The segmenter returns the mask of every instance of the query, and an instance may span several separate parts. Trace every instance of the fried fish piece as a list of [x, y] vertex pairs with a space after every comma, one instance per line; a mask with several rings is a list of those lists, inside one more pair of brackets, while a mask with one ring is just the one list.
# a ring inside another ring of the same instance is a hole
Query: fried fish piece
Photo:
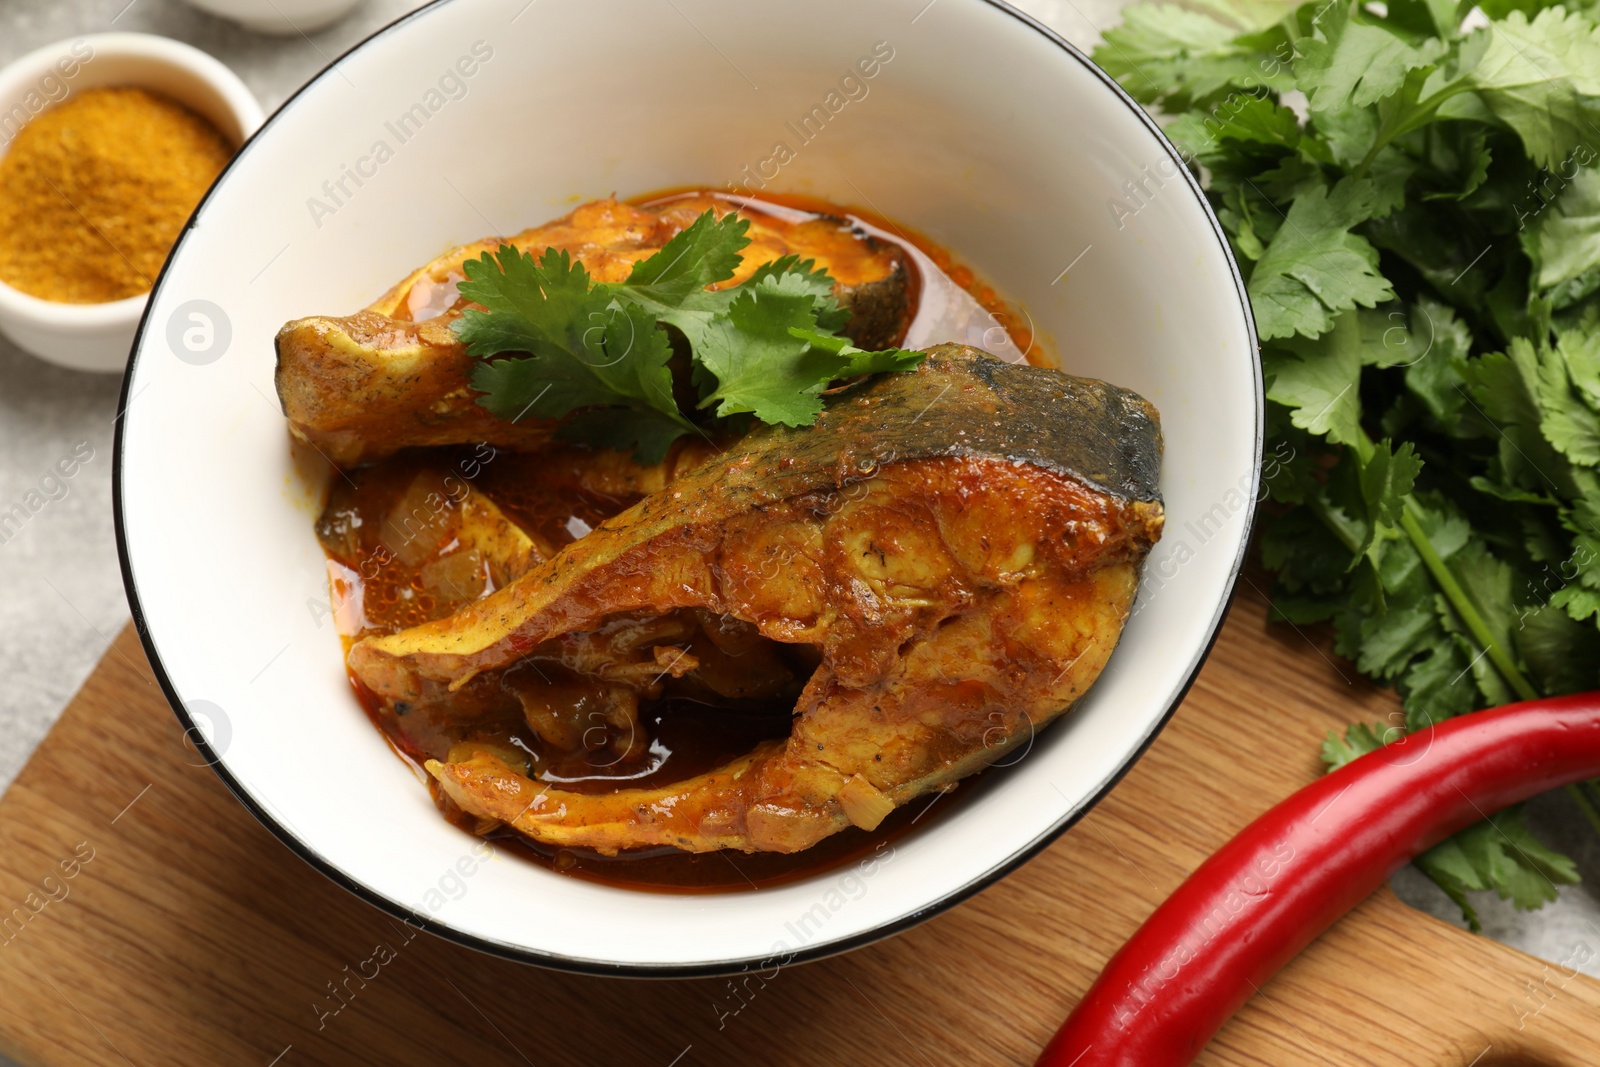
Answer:
[[701, 610], [745, 622], [771, 641], [814, 646], [821, 658], [796, 705], [792, 734], [715, 771], [674, 785], [588, 796], [550, 788], [485, 753], [457, 762], [430, 761], [427, 767], [456, 805], [550, 844], [614, 852], [643, 846], [795, 852], [851, 824], [871, 830], [894, 807], [983, 767], [1073, 705], [1095, 679], [1116, 644], [1136, 591], [1142, 559], [1159, 536], [1164, 516], [1157, 488], [1162, 440], [1154, 408], [1126, 389], [1041, 368], [1003, 363], [966, 346], [941, 345], [917, 371], [880, 376], [838, 396], [811, 429], [766, 427], [604, 524], [519, 580], [446, 619], [355, 644], [349, 664], [365, 685], [393, 700], [429, 686], [463, 687], [552, 643], [601, 630], [613, 619]]
[[[561, 219], [507, 238], [490, 237], [455, 249], [409, 275], [370, 307], [349, 317], [314, 316], [289, 322], [277, 333], [276, 387], [292, 432], [342, 467], [377, 458], [404, 447], [483, 442], [510, 449], [535, 450], [549, 440], [552, 426], [544, 421], [512, 422], [495, 418], [479, 405], [470, 380], [475, 363], [449, 328], [467, 304], [456, 292], [466, 262], [507, 243], [536, 256], [550, 247], [568, 250], [599, 281], [624, 281], [635, 263], [650, 256], [707, 209], [724, 216], [733, 206], [724, 198], [700, 195], [676, 199], [658, 207], [638, 208], [608, 198], [583, 205]], [[862, 348], [885, 348], [903, 336], [911, 315], [908, 270], [901, 250], [853, 230], [843, 219], [811, 217], [793, 222], [751, 210], [748, 247], [734, 276], [716, 288], [740, 284], [762, 264], [790, 254], [813, 260], [836, 280], [836, 295], [853, 316], [845, 332]]]

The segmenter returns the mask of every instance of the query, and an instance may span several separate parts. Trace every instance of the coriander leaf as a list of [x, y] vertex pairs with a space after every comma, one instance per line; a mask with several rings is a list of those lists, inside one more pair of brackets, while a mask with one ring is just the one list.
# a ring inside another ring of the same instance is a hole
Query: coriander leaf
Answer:
[[1357, 20], [1355, 4], [1337, 3], [1330, 5], [1316, 21], [1315, 37], [1299, 41], [1300, 55], [1293, 67], [1299, 88], [1306, 93], [1311, 111], [1327, 111], [1337, 108], [1363, 108], [1400, 90], [1408, 71], [1433, 64], [1446, 52], [1445, 42], [1430, 37], [1414, 46], [1382, 26]]
[[1452, 635], [1443, 635], [1426, 646], [1427, 654], [1414, 659], [1396, 686], [1402, 695], [1408, 729], [1415, 730], [1473, 711], [1478, 707], [1476, 690], [1466, 679], [1470, 659], [1477, 654], [1461, 639]]
[[1232, 84], [1246, 88], [1257, 85], [1291, 88], [1286, 65], [1274, 59], [1270, 45], [1264, 50], [1238, 39], [1236, 28], [1207, 15], [1170, 4], [1137, 4], [1124, 9], [1122, 24], [1106, 31], [1092, 59], [1139, 101], [1151, 104], [1168, 98], [1185, 102], [1206, 97]]
[[1248, 287], [1261, 339], [1266, 340], [1299, 334], [1314, 338], [1332, 327], [1335, 313], [1360, 305], [1370, 307], [1394, 295], [1390, 282], [1379, 273], [1377, 251], [1362, 237], [1348, 231], [1372, 216], [1378, 202], [1371, 182], [1346, 178], [1327, 193], [1319, 189], [1308, 192], [1293, 203], [1284, 222], [1252, 272]]
[[591, 327], [603, 321], [608, 301], [603, 294], [591, 292], [589, 275], [581, 263], [573, 261], [567, 252], [548, 248], [539, 261], [509, 245], [502, 245], [494, 258], [488, 253], [462, 264], [467, 277], [457, 286], [461, 295], [485, 307], [484, 313], [471, 308], [451, 325], [454, 332], [476, 358], [513, 351], [555, 358], [605, 360]]
[[1530, 300], [1530, 284], [1531, 265], [1523, 255], [1501, 255], [1499, 280], [1484, 295], [1483, 302], [1493, 327], [1501, 336], [1536, 335], [1549, 326], [1543, 320], [1544, 309]]
[[[1312, 115], [1312, 128], [1328, 159], [1344, 169], [1357, 172], [1372, 183], [1374, 195], [1368, 217], [1375, 220], [1388, 217], [1405, 204], [1408, 184], [1419, 169], [1418, 160], [1395, 144], [1377, 145], [1382, 122], [1375, 108], [1357, 109], [1351, 107]], [[1301, 145], [1302, 153], [1310, 140], [1309, 136]]]
[[1314, 517], [1309, 508], [1296, 508], [1284, 515], [1265, 521], [1260, 543], [1263, 563], [1276, 575], [1276, 586], [1271, 601], [1273, 611], [1298, 623], [1326, 620], [1343, 602], [1348, 577], [1348, 558], [1351, 551], [1328, 525]]
[[[1360, 357], [1363, 364], [1382, 368], [1407, 367], [1427, 358], [1428, 344], [1434, 339], [1428, 319], [1430, 302], [1423, 300], [1410, 310], [1409, 317], [1403, 305], [1388, 304], [1376, 309], [1360, 309], [1345, 315], [1353, 315], [1357, 321]], [[1420, 337], [1413, 334], [1414, 327], [1424, 332]]]
[[790, 326], [788, 334], [841, 358], [839, 369], [834, 375], [836, 379], [876, 373], [910, 370], [925, 360], [927, 353], [900, 349], [869, 351], [851, 345], [843, 338], [826, 336], [815, 331]]
[[[558, 351], [547, 346], [528, 358], [485, 362], [475, 370], [471, 384], [483, 394], [479, 402], [497, 416], [513, 421], [530, 416], [559, 420], [581, 408], [623, 408], [565, 424], [559, 433], [564, 439], [585, 440], [603, 447], [632, 448], [643, 462], [657, 461], [671, 440], [693, 428], [679, 413], [672, 394], [671, 348], [666, 336], [646, 313], [638, 308], [612, 305], [602, 312], [602, 324], [591, 328], [580, 351]], [[598, 441], [591, 434], [604, 421], [610, 426]]]
[[1266, 413], [1267, 436], [1275, 442], [1263, 456], [1262, 481], [1273, 501], [1301, 505], [1321, 492], [1321, 473], [1313, 446], [1314, 437], [1291, 424], [1289, 409], [1275, 403], [1268, 405]]
[[1379, 442], [1360, 472], [1361, 489], [1366, 505], [1370, 531], [1361, 551], [1370, 546], [1380, 527], [1396, 527], [1404, 511], [1405, 501], [1410, 494], [1423, 465], [1411, 442], [1404, 442], [1395, 450], [1388, 439]]
[[1537, 213], [1521, 234], [1523, 246], [1536, 266], [1536, 283], [1541, 290], [1554, 288], [1600, 266], [1600, 174], [1590, 166], [1595, 160], [1595, 152], [1586, 145], [1579, 145], [1570, 160], [1580, 167], [1568, 182], [1563, 182], [1559, 175], [1546, 175], [1544, 193], [1552, 179], [1565, 185], [1553, 202], [1546, 206], [1543, 198], [1535, 194], [1516, 207], [1518, 225], [1524, 225], [1530, 213]]
[[1465, 81], [1497, 117], [1518, 133], [1532, 162], [1540, 166], [1553, 166], [1584, 140], [1584, 131], [1591, 129], [1597, 115], [1595, 97], [1600, 96], [1600, 27], [1584, 15], [1555, 7], [1540, 11], [1531, 22], [1522, 11], [1513, 11], [1479, 32], [1488, 38], [1487, 48]]
[[1484, 0], [1478, 5], [1490, 19], [1502, 19], [1513, 11], [1518, 11], [1528, 16], [1533, 16], [1543, 9], [1555, 6], [1562, 0]]
[[1600, 629], [1576, 619], [1561, 605], [1552, 604], [1527, 609], [1521, 616], [1516, 636], [1517, 647], [1544, 694], [1558, 695], [1588, 690], [1600, 685]]
[[1362, 756], [1383, 747], [1386, 728], [1376, 724], [1371, 726], [1364, 723], [1354, 723], [1347, 728], [1342, 739], [1335, 731], [1329, 731], [1321, 747], [1321, 757], [1329, 771], [1336, 770]]
[[911, 370], [925, 360], [926, 352], [897, 349], [868, 351], [848, 346], [840, 354], [849, 360], [843, 371], [835, 376], [841, 378], [847, 378], [870, 374]]
[[1263, 369], [1268, 379], [1268, 398], [1290, 409], [1292, 425], [1337, 443], [1351, 443], [1360, 436], [1359, 354], [1353, 349], [1297, 338], [1262, 348]]
[[631, 452], [635, 461], [646, 466], [663, 461], [673, 441], [693, 430], [677, 419], [653, 411], [636, 409], [621, 411], [615, 408], [589, 408], [573, 412], [558, 428], [557, 438], [600, 448]]
[[[724, 313], [734, 297], [734, 289], [710, 290], [706, 286], [732, 278], [741, 259], [740, 251], [749, 244], [747, 221], [732, 213], [718, 219], [710, 209], [666, 243], [659, 252], [635, 264], [627, 280], [609, 288], [614, 300], [641, 308], [661, 322], [678, 328], [689, 342], [691, 350], [696, 350], [713, 318]], [[831, 301], [831, 282], [827, 296]]]
[[[487, 360], [475, 369], [472, 379], [473, 388], [485, 394], [479, 402], [498, 417], [514, 422], [524, 418], [559, 419], [580, 408], [620, 406], [630, 409], [633, 415], [651, 419], [660, 418], [676, 424], [680, 433], [688, 431], [687, 423], [641, 396], [631, 396], [615, 391], [573, 362], [539, 357], [520, 358]], [[670, 399], [670, 375], [666, 379]]]
[[[1519, 612], [1515, 597], [1513, 571], [1505, 561], [1491, 552], [1481, 540], [1473, 539], [1450, 562], [1450, 567], [1487, 626], [1495, 643], [1510, 652], [1515, 650], [1513, 635], [1519, 623]], [[1475, 659], [1472, 665], [1473, 676], [1488, 706], [1512, 702], [1517, 697], [1488, 657]]]
[[1187, 6], [1244, 31], [1250, 31], [1276, 23], [1293, 13], [1298, 4], [1295, 0], [1193, 0]]
[[1337, 319], [1332, 330], [1314, 339], [1294, 337], [1262, 347], [1263, 369], [1268, 379], [1268, 398], [1291, 409], [1291, 424], [1338, 443], [1351, 444], [1365, 436], [1360, 427], [1360, 369], [1365, 365], [1384, 366], [1402, 362], [1411, 350], [1406, 330], [1388, 324], [1395, 320], [1358, 311], [1347, 311]]
[[1453, 37], [1457, 32], [1463, 12], [1457, 0], [1392, 0], [1388, 6], [1388, 22], [1418, 34], [1430, 34], [1445, 38]]
[[1570, 585], [1555, 593], [1551, 599], [1550, 604], [1567, 612], [1570, 617], [1580, 623], [1600, 615], [1600, 592], [1574, 585]]
[[[1383, 679], [1395, 678], [1405, 709], [1407, 730], [1415, 730], [1480, 707], [1475, 686], [1467, 680], [1469, 663], [1477, 653], [1458, 635], [1460, 627], [1413, 545], [1406, 539], [1390, 540], [1377, 561], [1376, 573], [1382, 587], [1382, 598], [1373, 597], [1351, 629], [1357, 667]], [[1438, 556], [1449, 566], [1472, 541], [1472, 528], [1448, 501], [1426, 494], [1413, 497], [1420, 528]]]
[[1333, 108], [1308, 115], [1308, 126], [1327, 146], [1331, 160], [1346, 171], [1353, 171], [1374, 145], [1383, 123], [1377, 108]]
[[1441, 558], [1448, 562], [1470, 542], [1472, 530], [1470, 523], [1445, 499], [1435, 494], [1418, 493], [1415, 498], [1419, 505], [1418, 521], [1428, 541]]
[[1431, 876], [1440, 872], [1461, 890], [1492, 890], [1522, 910], [1532, 910], [1556, 898], [1555, 884], [1574, 884], [1579, 880], [1575, 865], [1569, 858], [1548, 848], [1529, 831], [1521, 805], [1507, 809], [1459, 833], [1420, 857], [1417, 864]]
[[750, 411], [763, 422], [797, 426], [808, 426], [822, 410], [821, 390], [836, 377], [844, 361], [833, 353], [813, 346], [789, 333], [791, 326], [813, 331], [816, 325], [813, 299], [806, 292], [783, 292], [777, 279], [767, 279], [759, 286], [741, 291], [725, 313], [712, 322], [696, 357], [715, 378], [715, 388], [700, 401], [702, 409], [716, 403], [718, 416]]
[[1575, 356], [1580, 361], [1579, 373], [1587, 373], [1589, 369], [1580, 362], [1592, 358], [1592, 352], [1573, 333], [1560, 337], [1556, 346], [1534, 346], [1522, 338], [1513, 339], [1511, 351], [1514, 361], [1520, 365], [1534, 362], [1533, 389], [1541, 411], [1540, 427], [1547, 441], [1575, 464], [1590, 467], [1600, 465], [1600, 412], [1588, 405], [1574, 389], [1568, 361]]
[[[1293, 111], [1268, 98], [1244, 93], [1233, 93], [1204, 116], [1197, 112], [1188, 112], [1178, 116], [1165, 127], [1165, 131], [1175, 144], [1208, 165], [1221, 160], [1228, 149], [1244, 146], [1262, 146], [1293, 151], [1301, 139], [1300, 123]], [[1235, 142], [1230, 147], [1223, 142]]]
[[1403, 366], [1405, 387], [1424, 407], [1433, 420], [1448, 432], [1455, 432], [1466, 397], [1463, 369], [1473, 341], [1470, 329], [1446, 306], [1429, 299], [1422, 299], [1413, 307], [1406, 355], [1411, 357]]
[[[1250, 180], [1266, 197], [1274, 201], [1289, 202], [1317, 188], [1326, 188], [1327, 184], [1321, 165], [1306, 160], [1303, 155], [1283, 156], [1277, 166], [1269, 170], [1262, 171]], [[1303, 153], [1314, 140], [1312, 136], [1303, 135], [1299, 144]], [[1326, 150], [1319, 144], [1317, 148], [1320, 155]]]
[[1594, 269], [1553, 287], [1544, 294], [1554, 310], [1564, 310], [1580, 304], [1593, 294], [1600, 291], [1600, 269]]
[[[1425, 295], [1447, 301], [1476, 325], [1484, 319], [1484, 296], [1511, 253], [1522, 259], [1513, 242], [1491, 240], [1451, 202], [1419, 202], [1364, 225], [1363, 234], [1382, 252], [1417, 273], [1426, 287], [1412, 286], [1404, 295], [1419, 297]], [[1408, 272], [1390, 269], [1395, 276], [1403, 278]], [[1490, 345], [1504, 343], [1494, 339]]]
[[741, 261], [741, 250], [751, 243], [747, 235], [749, 221], [731, 212], [718, 219], [709, 209], [687, 227], [672, 237], [658, 252], [634, 264], [629, 276], [623, 283], [635, 298], [669, 308], [677, 307], [691, 294], [698, 294], [711, 285], [732, 278]]
[[[1442, 604], [1431, 578], [1414, 547], [1406, 540], [1391, 537], [1380, 554], [1368, 551], [1366, 559], [1374, 560], [1376, 577], [1381, 586], [1381, 598], [1373, 594], [1370, 606], [1347, 622], [1341, 638], [1361, 671], [1384, 680], [1401, 678], [1400, 689], [1406, 705], [1408, 729], [1472, 708], [1474, 694], [1470, 684], [1460, 686], [1452, 693], [1438, 694], [1431, 690], [1426, 695], [1431, 702], [1441, 695], [1452, 699], [1444, 704], [1433, 702], [1424, 709], [1414, 706], [1413, 691], [1405, 680], [1419, 666], [1419, 657], [1455, 659], [1456, 640], [1449, 629]], [[1455, 554], [1470, 536], [1464, 523], [1458, 526], [1440, 525], [1436, 548], [1446, 560]], [[1444, 681], [1459, 680], [1465, 672], [1464, 660]]]
[[[697, 353], [709, 343], [714, 327], [741, 292], [769, 290], [797, 295], [807, 295], [813, 300], [817, 329], [832, 331], [842, 329], [849, 319], [849, 312], [840, 307], [834, 295], [832, 278], [810, 260], [801, 260], [796, 255], [787, 255], [761, 265], [739, 286], [717, 290], [693, 289], [663, 301], [657, 289], [626, 284], [614, 288], [614, 294], [620, 302], [639, 304], [662, 322], [677, 328], [689, 343], [692, 352]], [[745, 242], [740, 229], [739, 234], [740, 248]], [[725, 227], [721, 232], [726, 237], [732, 232]]]
[[[1544, 565], [1547, 573], [1543, 580], [1519, 572], [1519, 581], [1534, 599], [1541, 594], [1535, 590], [1553, 591], [1548, 572], [1549, 566], [1564, 561], [1571, 553], [1571, 544], [1559, 525], [1561, 502], [1553, 498], [1540, 498], [1535, 494], [1523, 494], [1523, 498], [1508, 502], [1516, 504], [1530, 504], [1536, 507], [1507, 508], [1505, 517], [1516, 524], [1522, 536], [1521, 547], [1526, 554], [1525, 561], [1513, 555], [1511, 557], [1521, 571], [1535, 565]], [[1508, 547], [1508, 555], [1513, 551]]]
[[1563, 520], [1573, 532], [1579, 535], [1578, 541], [1582, 542], [1586, 537], [1594, 539], [1593, 549], [1586, 549], [1587, 555], [1581, 566], [1586, 577], [1593, 576], [1592, 586], [1600, 589], [1600, 472], [1579, 469], [1570, 472], [1573, 489], [1571, 513]]
[[608, 362], [602, 366], [587, 368], [615, 394], [640, 401], [649, 407], [683, 423], [672, 394], [672, 377], [668, 365], [673, 353], [667, 335], [658, 328], [654, 319], [639, 309], [614, 304], [607, 308], [603, 331], [604, 347]]
[[1557, 347], [1566, 365], [1567, 372], [1574, 386], [1590, 407], [1600, 412], [1600, 328], [1591, 325], [1583, 330], [1573, 329], [1562, 332], [1558, 338]]
[[1550, 444], [1541, 429], [1543, 413], [1537, 399], [1538, 363], [1532, 343], [1520, 338], [1504, 353], [1489, 353], [1466, 362], [1463, 368], [1467, 382], [1470, 404], [1462, 411], [1463, 427], [1496, 443], [1495, 463], [1488, 469], [1492, 480], [1532, 492], [1570, 496], [1574, 490], [1569, 467], [1562, 455]]
[[471, 383], [482, 395], [477, 402], [499, 417], [516, 421], [528, 416], [558, 420], [581, 408], [599, 406], [627, 408], [629, 417], [618, 417], [614, 439], [639, 446], [641, 456], [673, 424], [679, 434], [690, 428], [673, 400], [669, 342], [648, 312], [611, 303], [604, 288], [591, 288], [588, 272], [565, 252], [548, 248], [539, 261], [511, 246], [501, 246], [496, 257], [486, 254], [463, 265], [468, 278], [459, 285], [460, 292], [487, 310], [467, 310], [451, 327], [474, 357], [490, 357], [506, 352], [527, 353], [527, 358], [491, 360], [476, 367]]
[[1559, 505], [1560, 501], [1552, 496], [1532, 492], [1512, 486], [1495, 483], [1481, 476], [1474, 475], [1471, 480], [1473, 487], [1484, 494], [1508, 503], [1519, 504], [1534, 504], [1554, 507]]
[[[1256, 181], [1242, 181], [1222, 186], [1218, 216], [1229, 235], [1236, 252], [1244, 259], [1259, 260], [1279, 227], [1282, 217], [1280, 210]], [[1214, 171], [1214, 190], [1223, 178]]]
[[1386, 596], [1384, 610], [1361, 621], [1359, 632], [1360, 649], [1355, 661], [1364, 673], [1387, 681], [1405, 672], [1419, 655], [1440, 648], [1439, 623], [1429, 589], [1425, 589], [1427, 577], [1419, 575], [1413, 583], [1412, 598], [1408, 601], [1394, 595]]
[[1473, 932], [1482, 932], [1481, 919], [1467, 896], [1468, 891], [1480, 891], [1488, 887], [1486, 877], [1479, 872], [1456, 837], [1451, 837], [1420, 855], [1413, 861], [1416, 867], [1438, 886], [1461, 910], [1465, 921]]
[[805, 291], [811, 294], [816, 303], [816, 314], [819, 329], [834, 332], [841, 330], [849, 322], [850, 312], [840, 306], [835, 296], [833, 278], [824, 270], [816, 268], [814, 260], [803, 260], [792, 254], [761, 264], [740, 287], [752, 289], [760, 287], [767, 278], [785, 278], [782, 283], [792, 287], [785, 291]]
[[1423, 194], [1425, 200], [1451, 199], [1459, 201], [1469, 196], [1482, 186], [1487, 178], [1489, 167], [1493, 157], [1485, 130], [1475, 124], [1462, 122], [1438, 122], [1425, 127], [1421, 133], [1427, 165], [1446, 187]]
[[1418, 168], [1416, 161], [1405, 152], [1391, 144], [1382, 148], [1367, 165], [1364, 176], [1373, 183], [1375, 193], [1372, 219], [1382, 219], [1404, 207], [1407, 187]]

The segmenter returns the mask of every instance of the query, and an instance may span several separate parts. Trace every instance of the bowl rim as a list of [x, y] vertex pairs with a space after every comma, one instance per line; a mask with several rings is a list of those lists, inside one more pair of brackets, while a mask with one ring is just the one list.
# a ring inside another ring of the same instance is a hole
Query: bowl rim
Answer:
[[[0, 93], [4, 93], [9, 82], [24, 83], [53, 69], [52, 62], [78, 42], [88, 42], [97, 57], [102, 47], [107, 55], [136, 57], [151, 60], [185, 72], [212, 87], [241, 129], [240, 145], [200, 200], [149, 290], [117, 300], [83, 303], [50, 300], [30, 294], [0, 280], [0, 315], [40, 329], [69, 335], [134, 322], [142, 329], [142, 310], [155, 290], [176, 247], [193, 224], [195, 215], [214, 187], [265, 122], [259, 101], [235, 72], [213, 56], [192, 44], [158, 34], [130, 31], [111, 31], [63, 38], [31, 50], [0, 68]], [[32, 117], [36, 118], [75, 97], [71, 90], [61, 99], [51, 101]], [[9, 150], [9, 144], [0, 148], [0, 158]]]
[[[669, 979], [725, 976], [767, 965], [771, 957], [749, 957], [694, 963], [643, 964], [569, 956], [483, 938], [433, 916], [421, 914], [354, 879], [334, 861], [303, 842], [251, 796], [225, 766], [202, 729], [180, 700], [144, 618], [128, 549], [123, 497], [125, 413], [153, 299], [149, 300], [140, 318], [121, 387], [113, 445], [112, 496], [114, 528], [120, 567], [134, 625], [161, 692], [202, 757], [239, 802], [286, 848], [335, 884], [383, 912], [426, 932], [491, 956], [561, 972], [596, 976]], [[913, 928], [997, 883], [1043, 851], [1099, 804], [1146, 753], [1188, 695], [1217, 640], [1238, 587], [1256, 523], [1253, 505], [1245, 516], [1238, 549], [1200, 646], [1166, 707], [1140, 742], [1076, 810], [993, 868], [977, 873], [961, 887], [896, 919], [845, 938], [789, 952], [785, 967], [844, 954]], [[1105, 85], [1142, 124], [1173, 161], [1205, 217], [1227, 265], [1243, 317], [1251, 356], [1259, 351], [1259, 341], [1244, 279], [1222, 228], [1199, 183], [1154, 119], [1110, 76], [1055, 30], [1004, 0], [978, 0], [1034, 30]], [[455, 0], [433, 0], [383, 25], [341, 53], [290, 95], [248, 136], [198, 204], [166, 260], [148, 296], [157, 296], [197, 217], [228, 174], [259, 137], [310, 88], [329, 76], [343, 59], [403, 25]], [[1260, 360], [1252, 357], [1254, 457], [1250, 473], [1250, 501], [1259, 497], [1265, 429], [1265, 387]]]

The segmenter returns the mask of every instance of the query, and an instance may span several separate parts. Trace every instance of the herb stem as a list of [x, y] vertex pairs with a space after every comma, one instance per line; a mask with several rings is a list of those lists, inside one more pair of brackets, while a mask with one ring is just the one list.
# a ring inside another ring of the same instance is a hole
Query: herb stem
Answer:
[[1445, 86], [1426, 99], [1409, 107], [1399, 107], [1384, 120], [1372, 146], [1351, 173], [1355, 179], [1364, 178], [1373, 162], [1381, 151], [1396, 139], [1432, 121], [1437, 110], [1449, 98], [1467, 90], [1467, 85], [1459, 83]]
[[[1496, 639], [1463, 587], [1435, 549], [1419, 521], [1420, 507], [1409, 494], [1405, 501], [1405, 511], [1401, 518], [1401, 526], [1448, 601], [1509, 686], [1524, 700], [1537, 699], [1539, 694], [1519, 669], [1504, 646]], [[1596, 815], [1596, 829], [1600, 832], [1600, 814]]]
[[1307, 504], [1315, 515], [1353, 556], [1361, 551], [1361, 541], [1353, 536], [1351, 531], [1332, 514], [1327, 501], [1319, 494], [1307, 496]]

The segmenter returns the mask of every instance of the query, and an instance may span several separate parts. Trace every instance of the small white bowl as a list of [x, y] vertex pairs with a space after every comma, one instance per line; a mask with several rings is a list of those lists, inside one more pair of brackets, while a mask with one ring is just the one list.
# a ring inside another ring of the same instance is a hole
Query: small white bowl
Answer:
[[[1259, 475], [1263, 390], [1244, 286], [1199, 187], [1155, 125], [1113, 81], [1049, 29], [995, 0], [770, 0], [694, 0], [628, 5], [628, 18], [587, 0], [442, 0], [380, 31], [291, 98], [237, 156], [209, 194], [159, 278], [124, 387], [128, 414], [117, 422], [115, 505], [126, 585], [156, 677], [209, 762], [249, 808], [295, 852], [362, 897], [432, 931], [506, 957], [592, 973], [660, 976], [722, 973], [833, 954], [907, 927], [974, 893], [1046, 846], [1118, 781], [1176, 708], [1214, 639], [1244, 555]], [[327, 566], [312, 529], [318, 507], [297, 477], [274, 387], [274, 332], [291, 317], [352, 312], [449, 246], [559, 217], [580, 199], [760, 178], [780, 189], [866, 207], [928, 234], [1026, 309], [1067, 370], [1135, 388], [1160, 410], [1167, 446], [1161, 482], [1168, 518], [1119, 648], [1080, 708], [1039, 735], [1025, 759], [962, 788], [971, 798], [920, 822], [877, 857], [789, 883], [714, 895], [634, 892], [563, 875], [500, 853], [490, 859], [444, 818], [352, 697], [328, 603]]]
[[[263, 111], [248, 89], [232, 71], [207, 54], [188, 45], [159, 36], [133, 33], [106, 33], [60, 41], [35, 50], [0, 70], [0, 156], [18, 133], [12, 117], [20, 112], [30, 119], [92, 87], [131, 86], [159, 92], [187, 106], [213, 123], [236, 149], [262, 124]], [[99, 304], [75, 304], [45, 300], [0, 283], [0, 330], [20, 347], [45, 360], [75, 369], [121, 373], [149, 294]]]
[[296, 36], [317, 31], [341, 19], [358, 4], [361, 0], [188, 0], [192, 5], [205, 11], [231, 20], [255, 32], [278, 36]]

